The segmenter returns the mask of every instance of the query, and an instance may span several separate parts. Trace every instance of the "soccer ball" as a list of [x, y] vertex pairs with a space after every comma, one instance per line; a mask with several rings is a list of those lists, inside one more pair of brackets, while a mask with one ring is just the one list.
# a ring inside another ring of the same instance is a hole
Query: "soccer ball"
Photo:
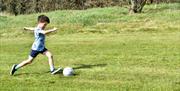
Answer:
[[64, 68], [63, 73], [64, 76], [73, 76], [74, 75], [74, 71], [73, 68], [69, 67], [65, 67], [67, 68]]

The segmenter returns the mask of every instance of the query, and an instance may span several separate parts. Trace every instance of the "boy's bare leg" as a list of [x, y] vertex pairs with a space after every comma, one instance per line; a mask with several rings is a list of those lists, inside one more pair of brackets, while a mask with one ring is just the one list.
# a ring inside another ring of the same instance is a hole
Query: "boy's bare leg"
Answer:
[[31, 64], [34, 58], [30, 56], [29, 57], [27, 60], [23, 61], [14, 68], [17, 69], [18, 69], [28, 64]]
[[26, 60], [17, 65], [15, 64], [13, 65], [11, 71], [10, 70], [10, 75], [12, 75], [16, 72], [14, 71], [18, 71], [16, 70], [28, 64], [32, 63], [32, 62], [34, 58], [30, 56], [28, 56], [30, 57]]
[[44, 52], [44, 55], [48, 57], [49, 67], [50, 65], [50, 70], [51, 72], [55, 70], [54, 65], [53, 57], [51, 52], [47, 50], [47, 51]]
[[51, 52], [47, 50], [47, 51], [44, 52], [44, 55], [48, 57], [48, 60], [50, 68], [51, 74], [55, 74], [60, 72], [64, 69], [60, 68], [59, 68], [55, 70], [54, 66], [54, 62], [53, 57]]

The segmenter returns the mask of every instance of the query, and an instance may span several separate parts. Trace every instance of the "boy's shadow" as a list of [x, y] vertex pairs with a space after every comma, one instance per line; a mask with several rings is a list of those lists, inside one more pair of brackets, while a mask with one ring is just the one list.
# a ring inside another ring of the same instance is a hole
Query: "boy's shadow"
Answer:
[[79, 69], [89, 69], [95, 67], [104, 67], [108, 64], [75, 64], [80, 66], [74, 67], [72, 68], [76, 70]]
[[[39, 75], [43, 73], [35, 72], [33, 73], [22, 73], [16, 74], [13, 76], [17, 76], [28, 75]], [[43, 72], [46, 73], [48, 72]]]
[[[104, 67], [108, 64], [74, 64], [79, 66], [75, 67], [73, 67], [74, 70], [83, 69], [89, 69], [95, 67]], [[14, 76], [28, 75], [39, 75], [43, 73], [46, 74], [50, 72], [48, 71], [49, 72], [45, 72], [39, 73], [41, 72], [29, 73], [25, 73], [15, 74]], [[75, 74], [73, 75], [77, 75], [79, 74]]]

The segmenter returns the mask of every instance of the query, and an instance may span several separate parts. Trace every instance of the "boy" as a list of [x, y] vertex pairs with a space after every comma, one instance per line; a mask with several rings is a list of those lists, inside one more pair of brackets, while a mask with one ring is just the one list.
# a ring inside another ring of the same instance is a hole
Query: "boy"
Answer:
[[50, 68], [51, 74], [55, 74], [63, 70], [61, 69], [63, 68], [57, 68], [59, 69], [55, 70], [54, 65], [52, 53], [47, 49], [45, 47], [45, 35], [55, 31], [58, 29], [56, 28], [50, 30], [44, 31], [45, 28], [48, 23], [50, 23], [50, 21], [48, 17], [44, 15], [40, 15], [39, 17], [38, 15], [38, 23], [37, 27], [33, 29], [34, 28], [24, 28], [27, 29], [34, 30], [35, 41], [34, 42], [32, 45], [31, 51], [28, 59], [24, 61], [23, 61], [19, 64], [14, 64], [12, 67], [11, 72], [10, 70], [10, 75], [12, 75], [20, 68], [28, 64], [32, 63], [32, 62], [39, 53], [40, 53], [48, 57], [49, 64]]

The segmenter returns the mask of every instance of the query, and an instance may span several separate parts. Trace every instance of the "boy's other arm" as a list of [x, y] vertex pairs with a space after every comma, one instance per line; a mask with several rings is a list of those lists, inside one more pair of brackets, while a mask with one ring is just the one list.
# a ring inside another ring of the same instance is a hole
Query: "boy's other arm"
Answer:
[[58, 29], [56, 28], [52, 28], [54, 29], [43, 31], [42, 31], [39, 33], [45, 34], [45, 35], [50, 33], [53, 32], [54, 32]]
[[35, 28], [31, 27], [24, 27], [24, 30], [27, 30], [34, 31]]

